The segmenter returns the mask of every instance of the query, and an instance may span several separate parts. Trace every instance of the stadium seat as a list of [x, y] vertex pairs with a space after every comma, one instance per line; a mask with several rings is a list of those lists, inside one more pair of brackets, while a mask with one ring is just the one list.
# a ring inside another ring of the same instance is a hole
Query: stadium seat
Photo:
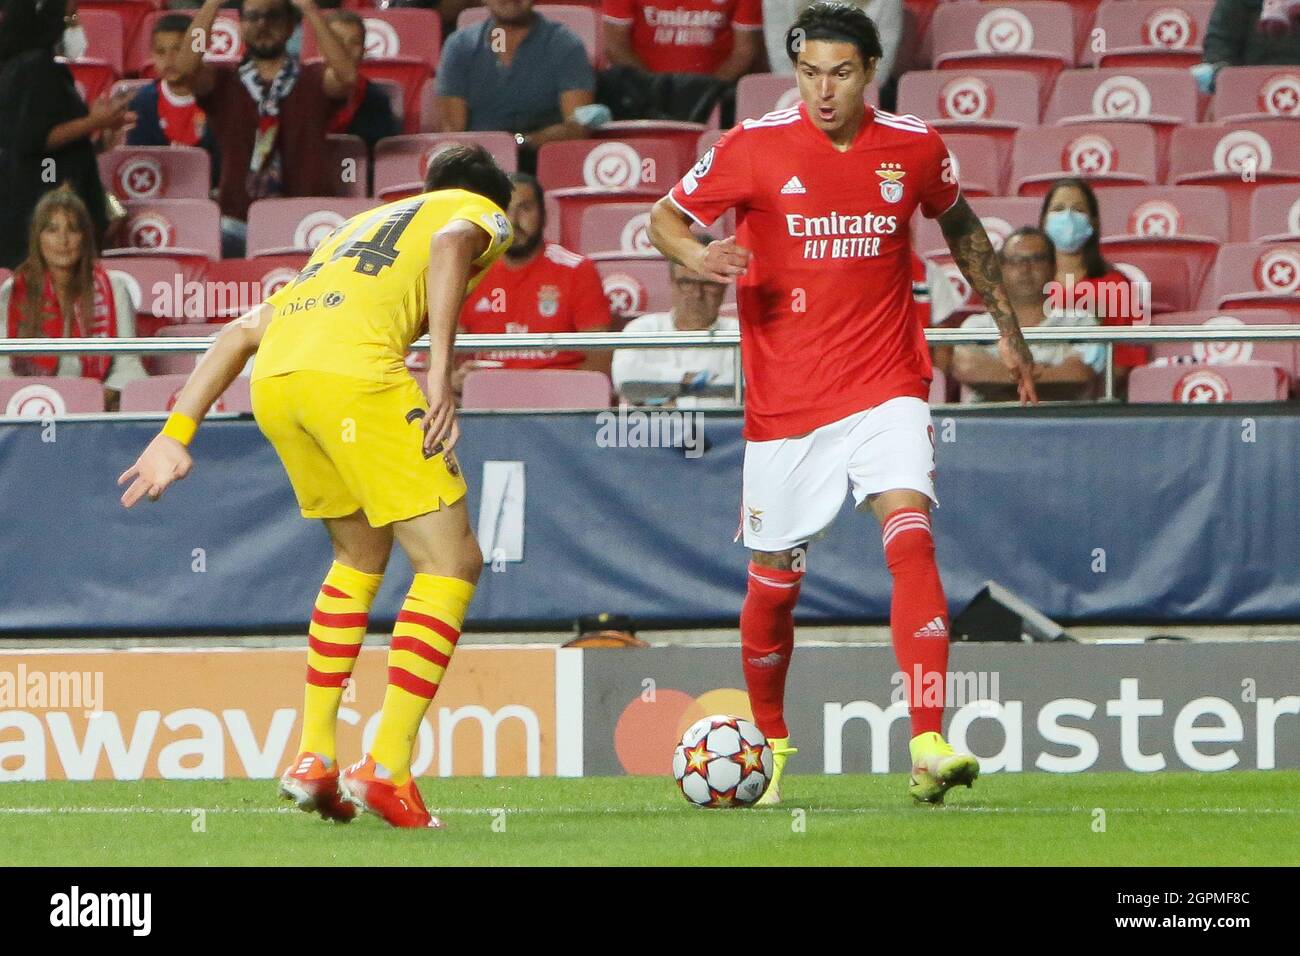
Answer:
[[74, 61], [67, 61], [66, 64], [72, 74], [75, 88], [79, 96], [88, 106], [111, 89], [118, 76], [117, 72], [106, 62], [101, 60], [82, 59]]
[[140, 29], [148, 15], [158, 9], [160, 4], [154, 0], [79, 0], [77, 7], [78, 14], [84, 24], [84, 18], [87, 12], [106, 12], [117, 16], [121, 24], [124, 50], [132, 49], [138, 38]]
[[1152, 314], [1190, 310], [1196, 306], [1203, 281], [1198, 279], [1199, 263], [1179, 250], [1170, 250], [1157, 247], [1148, 248], [1134, 245], [1105, 251], [1106, 258], [1139, 289], [1149, 290], [1149, 309]]
[[934, 69], [945, 70], [981, 71], [988, 69], [1009, 69], [1032, 71], [1039, 77], [1041, 93], [1047, 96], [1058, 72], [1076, 63], [1075, 16], [1068, 4], [1046, 0], [1027, 0], [1019, 3], [941, 3], [935, 10], [931, 23]]
[[[758, 118], [769, 112], [798, 105], [801, 101], [795, 77], [791, 74], [756, 73], [742, 76], [738, 82], [736, 92], [735, 118], [737, 122], [749, 118]], [[874, 81], [864, 92], [864, 101], [873, 106], [879, 105], [879, 85]]]
[[369, 196], [369, 151], [364, 140], [357, 136], [342, 134], [331, 134], [326, 137], [325, 147], [331, 153], [330, 169], [338, 171], [338, 180], [337, 195], [352, 198], [363, 198]]
[[377, 199], [388, 201], [423, 191], [423, 182], [429, 158], [442, 145], [449, 142], [468, 142], [484, 145], [505, 172], [514, 172], [517, 168], [517, 148], [513, 136], [507, 132], [480, 132], [476, 133], [423, 133], [383, 138], [376, 143], [374, 153], [374, 194]]
[[898, 112], [913, 114], [927, 121], [945, 136], [956, 132], [982, 135], [995, 143], [1003, 168], [1009, 165], [1013, 139], [1017, 129], [1037, 127], [1043, 104], [1037, 75], [1031, 72], [1007, 70], [982, 70], [978, 72], [945, 70], [909, 72], [900, 79], [898, 89]]
[[[426, 66], [428, 74], [436, 70], [441, 44], [441, 20], [434, 10], [403, 7], [386, 9], [366, 8], [360, 12], [366, 27], [364, 62], [397, 59], [422, 61]], [[301, 56], [305, 62], [322, 56], [313, 30], [304, 29]]]
[[1192, 77], [1187, 70], [1151, 68], [1112, 69], [1094, 69], [1064, 70], [1058, 77], [1043, 118], [1044, 125], [1067, 126], [1099, 122], [1144, 124], [1155, 130], [1158, 151], [1157, 175], [1163, 180], [1172, 130], [1183, 123], [1195, 123], [1198, 117], [1197, 89]]
[[[145, 366], [151, 376], [188, 376], [193, 370], [201, 353], [187, 352], [164, 352], [142, 357]], [[157, 337], [206, 337], [215, 336], [225, 327], [225, 323], [200, 323], [180, 325], [167, 325], [157, 331]]]
[[1111, 188], [1097, 191], [1103, 251], [1107, 256], [1123, 256], [1134, 250], [1152, 249], [1176, 253], [1187, 259], [1189, 282], [1199, 290], [1214, 261], [1221, 243], [1228, 241], [1228, 199], [1221, 189], [1209, 186], [1136, 186]]
[[988, 196], [1002, 196], [1005, 185], [1002, 179], [1006, 173], [1006, 164], [1000, 159], [997, 145], [985, 136], [971, 133], [946, 133], [943, 138], [953, 162], [953, 169], [964, 195], [968, 198]]
[[413, 129], [404, 124], [403, 129], [404, 133], [438, 132], [441, 127], [440, 115], [438, 110], [435, 78], [431, 78], [423, 84], [420, 95], [420, 111]]
[[1091, 66], [1130, 68], [1145, 67], [1191, 67], [1202, 60], [1202, 46], [1214, 0], [1104, 0], [1097, 9], [1094, 28], [1103, 31], [1101, 49], [1095, 51], [1091, 42], [1084, 42], [1081, 64]]
[[145, 201], [155, 199], [208, 199], [211, 187], [211, 163], [209, 154], [202, 148], [179, 146], [149, 147], [123, 146], [100, 154], [98, 158], [101, 181], [122, 201]]
[[610, 380], [603, 372], [585, 370], [515, 369], [470, 371], [465, 378], [462, 395], [462, 407], [466, 409], [589, 409], [609, 407], [612, 388]]
[[1200, 300], [1200, 309], [1225, 309], [1262, 308], [1281, 309], [1286, 311], [1292, 323], [1300, 323], [1300, 244], [1284, 242], [1280, 243], [1233, 243], [1222, 246]]
[[699, 155], [694, 151], [700, 136], [706, 129], [703, 123], [680, 121], [640, 120], [624, 120], [611, 122], [589, 131], [593, 138], [622, 140], [651, 138], [671, 141], [679, 151], [680, 161], [688, 167], [694, 164]]
[[346, 220], [378, 205], [374, 200], [359, 198], [294, 197], [257, 200], [250, 206], [247, 225], [247, 256], [252, 257], [301, 253], [309, 253], [335, 229]]
[[20, 377], [0, 379], [0, 414], [13, 417], [32, 418], [57, 417], [66, 414], [99, 413], [104, 412], [104, 387], [100, 380], [93, 378], [43, 377]]
[[537, 163], [538, 177], [544, 189], [580, 187], [615, 189], [651, 188], [666, 192], [685, 174], [687, 167], [681, 163], [678, 149], [670, 142], [652, 139], [618, 141], [587, 139], [547, 143], [539, 150]]
[[604, 253], [591, 256], [597, 268], [617, 326], [621, 328], [627, 321], [645, 313], [666, 311], [672, 308], [672, 291], [668, 262], [660, 256], [645, 254], [632, 256]]
[[[121, 393], [120, 410], [124, 413], [170, 412], [189, 374], [163, 374], [135, 380], [126, 384]], [[251, 412], [251, 402], [249, 394], [249, 379], [240, 375], [218, 398], [212, 407], [211, 412], [229, 412], [244, 413]]]
[[[545, 236], [548, 241], [557, 242], [572, 250], [588, 254], [581, 246], [585, 217], [592, 208], [608, 205], [621, 206], [634, 206], [639, 210], [646, 210], [663, 195], [663, 191], [650, 189], [616, 190], [577, 187], [547, 191], [545, 197], [546, 215]], [[614, 245], [600, 247], [589, 251], [615, 252], [623, 249], [614, 236]], [[649, 246], [642, 246], [628, 251], [645, 251]]]
[[1147, 126], [1116, 123], [1096, 123], [1065, 127], [1046, 127], [1018, 132], [1014, 139], [1009, 192], [1016, 195], [1043, 195], [1054, 181], [1064, 176], [1084, 177], [1095, 188], [1114, 185], [1153, 184], [1156, 180], [1156, 137], [1154, 131]]
[[[970, 200], [971, 208], [980, 218], [995, 249], [999, 249], [1007, 236], [1016, 228], [1038, 224], [1041, 199], [1030, 197], [975, 197]], [[914, 218], [914, 250], [924, 258], [933, 258], [948, 256], [949, 250], [938, 222], [917, 214]]]
[[176, 257], [181, 253], [215, 259], [220, 257], [220, 210], [215, 202], [205, 199], [153, 199], [126, 203], [128, 215], [119, 233], [126, 247]]
[[1294, 120], [1300, 117], [1300, 67], [1274, 66], [1230, 66], [1222, 69], [1216, 76], [1211, 112], [1216, 123], [1235, 123], [1245, 121], [1287, 119]]
[[245, 259], [223, 259], [208, 263], [202, 275], [203, 309], [189, 309], [183, 320], [189, 322], [222, 322], [236, 317], [259, 304], [266, 298], [293, 280], [306, 263], [308, 256], [301, 253], [290, 255], [271, 255]]
[[137, 316], [137, 324], [145, 315], [165, 322], [179, 322], [183, 319], [184, 285], [188, 277], [178, 260], [161, 256], [114, 257], [103, 262], [110, 275], [116, 275], [124, 281], [128, 287]]
[[1251, 361], [1232, 365], [1180, 364], [1153, 363], [1133, 369], [1128, 382], [1128, 402], [1133, 403], [1181, 403], [1194, 404], [1251, 401], [1284, 401], [1287, 396], [1289, 378], [1287, 370], [1273, 362]]
[[98, 9], [78, 9], [78, 17], [85, 31], [87, 42], [87, 48], [81, 60], [97, 60], [107, 63], [118, 76], [123, 75], [125, 42], [123, 20], [117, 13]]
[[1300, 241], [1300, 184], [1264, 185], [1254, 191], [1251, 200], [1251, 222], [1249, 239], [1254, 242], [1269, 241]]
[[584, 255], [603, 252], [630, 253], [655, 253], [647, 234], [649, 213], [652, 203], [620, 201], [589, 206], [583, 210], [576, 251]]
[[[205, 60], [221, 63], [236, 64], [242, 59], [244, 52], [237, 10], [220, 10], [211, 28]], [[128, 74], [149, 77], [154, 77], [151, 53], [151, 35], [154, 23], [159, 19], [176, 11], [162, 10], [150, 14], [145, 17], [133, 44], [128, 50], [126, 56], [126, 70]]]
[[[1152, 343], [1153, 358], [1173, 359], [1177, 358], [1190, 359], [1214, 365], [1235, 363], [1252, 360], [1273, 362], [1286, 369], [1293, 378], [1300, 371], [1297, 367], [1297, 349], [1295, 343], [1278, 341], [1203, 342], [1179, 341]], [[1289, 322], [1288, 312], [1280, 309], [1233, 309], [1166, 313], [1153, 318], [1152, 325], [1203, 325], [1207, 327], [1228, 327], [1250, 325], [1280, 325]]]
[[1171, 144], [1168, 182], [1176, 185], [1193, 184], [1219, 185], [1227, 191], [1230, 204], [1230, 235], [1236, 242], [1249, 239], [1251, 194], [1263, 184], [1300, 183], [1300, 123], [1265, 122], [1235, 123], [1229, 126], [1209, 125], [1186, 126], [1174, 131]]
[[[589, 62], [596, 68], [604, 67], [602, 45], [603, 35], [600, 20], [600, 11], [589, 6], [574, 4], [536, 4], [533, 9], [548, 19], [566, 26], [580, 38], [586, 51]], [[462, 10], [455, 21], [458, 30], [480, 23], [490, 15], [485, 7], [475, 6]]]

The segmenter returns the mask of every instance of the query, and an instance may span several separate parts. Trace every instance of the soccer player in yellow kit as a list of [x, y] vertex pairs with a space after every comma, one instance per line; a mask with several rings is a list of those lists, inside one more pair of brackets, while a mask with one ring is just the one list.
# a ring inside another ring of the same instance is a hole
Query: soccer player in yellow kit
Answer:
[[[425, 807], [409, 769], [417, 731], [453, 653], [483, 562], [467, 515], [465, 482], [452, 451], [459, 434], [450, 380], [456, 324], [462, 300], [513, 239], [505, 212], [512, 185], [484, 148], [457, 144], [444, 148], [430, 162], [424, 193], [348, 219], [321, 244], [295, 280], [220, 333], [183, 388], [165, 427], [118, 482], [131, 482], [121, 501], [128, 509], [145, 495], [154, 500], [193, 467], [186, 447], [211, 405], [255, 354], [251, 388], [255, 419], [283, 462], [304, 517], [324, 520], [332, 542], [335, 559], [318, 594], [310, 627], [301, 751], [281, 779], [281, 792], [303, 809], [345, 822], [365, 808], [398, 827], [441, 827]], [[340, 774], [336, 761], [335, 727], [341, 696], [366, 632], [368, 613], [396, 538], [416, 573], [394, 627], [380, 727], [370, 753]], [[405, 366], [404, 359], [427, 316], [430, 337], [429, 402]]]

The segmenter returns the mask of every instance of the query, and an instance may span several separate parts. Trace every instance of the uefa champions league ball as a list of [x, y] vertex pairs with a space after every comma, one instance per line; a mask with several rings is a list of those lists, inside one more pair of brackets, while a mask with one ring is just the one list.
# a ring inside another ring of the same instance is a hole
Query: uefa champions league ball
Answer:
[[764, 735], [752, 722], [735, 716], [713, 715], [697, 721], [685, 733], [673, 756], [673, 772], [678, 786], [688, 801], [697, 807], [714, 808], [742, 807], [751, 805], [761, 797], [771, 780], [774, 766], [772, 749]]

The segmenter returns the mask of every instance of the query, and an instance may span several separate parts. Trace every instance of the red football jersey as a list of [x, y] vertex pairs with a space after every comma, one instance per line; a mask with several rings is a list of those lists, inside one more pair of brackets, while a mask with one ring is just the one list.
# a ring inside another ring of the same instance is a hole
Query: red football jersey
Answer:
[[[598, 272], [593, 262], [556, 244], [545, 243], [543, 251], [524, 267], [510, 267], [504, 256], [492, 265], [461, 308], [460, 327], [470, 333], [576, 332], [609, 327], [611, 323], [609, 307]], [[505, 368], [575, 368], [583, 361], [584, 353], [575, 351], [535, 350], [504, 350], [475, 354], [478, 359], [500, 361]]]
[[632, 49], [650, 71], [711, 74], [729, 57], [734, 41], [733, 29], [762, 30], [761, 0], [674, 0], [673, 6], [645, 0], [603, 0], [603, 18], [608, 22], [632, 26], [631, 39]]
[[900, 116], [870, 108], [850, 149], [842, 152], [812, 123], [802, 104], [742, 122], [723, 136], [670, 192], [671, 201], [705, 227], [731, 207], [737, 211], [737, 243], [752, 252], [749, 269], [736, 281], [744, 372], [747, 383], [745, 437], [760, 441], [797, 436], [899, 396], [927, 397], [932, 366], [912, 295], [913, 260], [908, 225], [915, 208], [934, 219], [955, 204], [960, 191], [945, 146], [937, 132], [915, 116]]

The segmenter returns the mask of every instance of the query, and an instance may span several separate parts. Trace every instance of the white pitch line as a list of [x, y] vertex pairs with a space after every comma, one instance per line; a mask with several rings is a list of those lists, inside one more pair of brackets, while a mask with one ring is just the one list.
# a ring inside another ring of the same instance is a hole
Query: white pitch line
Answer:
[[[1218, 815], [1300, 815], [1300, 808], [1197, 807], [1183, 808], [1087, 807], [1082, 806], [1030, 808], [949, 805], [935, 810], [946, 813], [1052, 815], [1089, 814], [1100, 808], [1108, 813]], [[132, 807], [0, 807], [0, 816], [108, 815], [191, 814], [199, 810], [210, 813], [243, 815], [296, 814], [299, 810], [289, 807], [205, 808], [167, 808], [136, 806]], [[507, 815], [636, 815], [670, 813], [679, 814], [687, 808], [655, 807], [635, 809], [610, 808], [596, 809], [582, 807], [506, 808], [430, 808], [431, 813], [445, 815], [492, 815], [504, 810]], [[898, 808], [827, 808], [805, 807], [789, 804], [784, 809], [801, 809], [811, 814], [842, 815], [885, 815], [924, 812], [921, 808], [902, 806]], [[769, 815], [773, 811], [759, 811]]]

